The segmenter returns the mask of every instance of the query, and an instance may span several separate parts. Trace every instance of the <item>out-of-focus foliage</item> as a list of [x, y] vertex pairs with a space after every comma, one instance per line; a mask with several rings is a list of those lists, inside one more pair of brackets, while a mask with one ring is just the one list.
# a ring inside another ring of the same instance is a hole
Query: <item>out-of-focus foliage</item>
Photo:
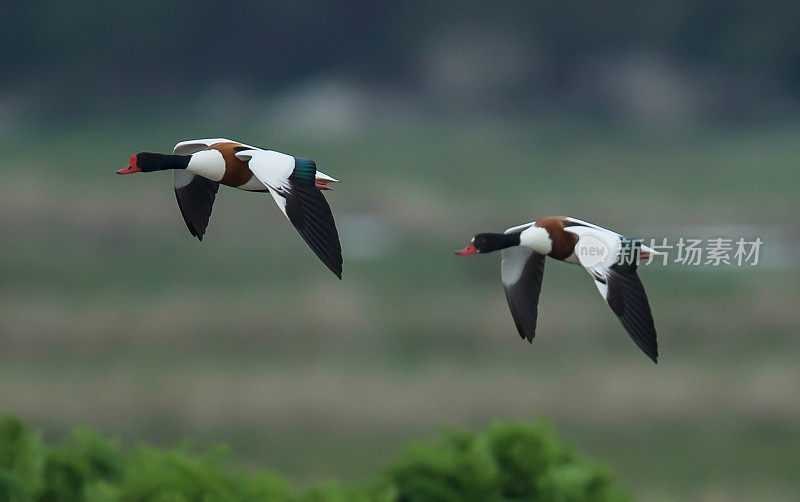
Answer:
[[127, 501], [254, 500], [294, 500], [293, 493], [288, 483], [275, 474], [238, 471], [225, 468], [224, 461], [227, 457], [225, 448], [217, 448], [201, 455], [193, 454], [186, 445], [170, 450], [161, 450], [142, 444], [132, 449], [123, 449], [117, 440], [104, 438], [94, 430], [78, 429], [64, 442], [54, 447], [44, 444], [39, 433], [31, 430], [17, 418], [7, 416], [0, 423], [0, 501], [103, 501], [120, 500]]
[[200, 455], [194, 453], [185, 445], [167, 451], [144, 445], [125, 450], [118, 440], [105, 438], [93, 430], [79, 429], [66, 441], [56, 446], [45, 445], [38, 432], [33, 431], [17, 418], [7, 416], [0, 423], [0, 501], [169, 501], [214, 500], [249, 501], [264, 500], [313, 502], [392, 501], [503, 501], [507, 500], [598, 501], [626, 499], [607, 470], [595, 461], [581, 456], [562, 443], [546, 423], [494, 423], [485, 431], [477, 434], [447, 431], [439, 442], [413, 444], [377, 479], [361, 486], [332, 481], [316, 485], [299, 494], [280, 476], [267, 472], [256, 473], [226, 466], [227, 450], [220, 447]]
[[389, 469], [389, 477], [399, 500], [410, 501], [449, 500], [485, 502], [513, 500], [591, 501], [625, 500], [625, 496], [620, 492], [608, 471], [595, 461], [582, 457], [563, 444], [546, 423], [540, 422], [532, 424], [493, 422], [486, 431], [476, 434], [447, 431], [442, 442], [413, 444]]

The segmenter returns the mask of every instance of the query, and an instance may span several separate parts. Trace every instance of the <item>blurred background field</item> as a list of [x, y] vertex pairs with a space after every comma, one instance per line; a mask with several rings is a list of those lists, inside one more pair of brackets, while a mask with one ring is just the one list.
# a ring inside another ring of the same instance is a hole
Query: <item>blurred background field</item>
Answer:
[[[583, 3], [502, 3], [488, 13], [479, 6], [412, 8], [396, 1], [368, 8], [324, 3], [257, 5], [227, 18], [210, 2], [169, 10], [85, 2], [85, 9], [46, 12], [24, 6], [0, 36], [4, 66], [0, 89], [0, 233], [0, 411], [12, 411], [57, 440], [77, 425], [91, 425], [122, 440], [170, 446], [186, 436], [202, 446], [229, 442], [240, 465], [280, 470], [303, 483], [330, 477], [361, 480], [394, 456], [402, 443], [431, 436], [442, 425], [480, 429], [491, 419], [549, 418], [565, 438], [608, 463], [639, 500], [796, 500], [800, 495], [800, 390], [797, 244], [800, 75], [798, 16], [776, 1], [745, 9], [714, 1], [627, 9]], [[638, 237], [762, 237], [761, 263], [754, 267], [649, 266], [641, 271], [659, 331], [661, 361], [656, 367], [635, 347], [580, 268], [550, 262], [545, 274], [537, 338], [531, 347], [517, 336], [499, 281], [499, 255], [458, 259], [451, 253], [477, 231], [495, 231], [550, 214], [568, 214]], [[328, 195], [344, 245], [344, 281], [338, 282], [317, 260], [267, 196], [221, 189], [204, 242], [191, 238], [176, 207], [169, 174], [114, 175], [138, 151], [168, 151], [180, 139], [223, 136], [314, 159], [323, 171], [344, 181]], [[243, 28], [205, 37], [218, 26]]]

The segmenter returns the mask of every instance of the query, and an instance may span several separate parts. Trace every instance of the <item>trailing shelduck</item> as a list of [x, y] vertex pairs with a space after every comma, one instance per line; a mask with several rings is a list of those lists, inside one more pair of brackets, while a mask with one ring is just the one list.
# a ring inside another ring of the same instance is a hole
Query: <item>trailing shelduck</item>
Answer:
[[337, 180], [317, 170], [314, 161], [252, 146], [222, 138], [183, 141], [175, 145], [172, 155], [144, 152], [132, 156], [127, 167], [116, 172], [120, 174], [173, 170], [174, 189], [179, 207], [190, 233], [201, 241], [206, 230], [219, 184], [253, 192], [269, 192], [281, 210], [294, 226], [308, 245], [327, 267], [341, 279], [342, 265], [341, 247], [332, 212], [321, 190], [331, 190], [328, 184]]
[[637, 272], [638, 258], [647, 258], [655, 252], [640, 242], [590, 223], [569, 217], [545, 217], [532, 222], [507, 229], [504, 233], [481, 233], [474, 236], [463, 250], [455, 251], [459, 256], [502, 250], [501, 277], [510, 309], [520, 335], [531, 343], [535, 335], [538, 312], [538, 304], [546, 256], [569, 263], [583, 265], [593, 278], [598, 289], [631, 337], [643, 352], [656, 362], [658, 355], [656, 330], [646, 294]]

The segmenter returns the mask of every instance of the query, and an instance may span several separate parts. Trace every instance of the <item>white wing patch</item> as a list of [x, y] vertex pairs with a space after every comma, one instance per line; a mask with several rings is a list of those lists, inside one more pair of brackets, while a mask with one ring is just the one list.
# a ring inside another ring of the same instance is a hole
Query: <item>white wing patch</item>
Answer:
[[[599, 226], [576, 218], [571, 217], [567, 217], [566, 220], [602, 231], [607, 232], [623, 237], [622, 235], [618, 233], [604, 228]], [[642, 243], [641, 246], [641, 250], [655, 255], [660, 255], [665, 253], [656, 251]], [[571, 227], [569, 227], [564, 230], [567, 230]]]
[[289, 176], [294, 172], [295, 160], [293, 156], [270, 150], [251, 149], [237, 152], [236, 157], [244, 161], [248, 162], [248, 166], [258, 180], [266, 186], [276, 203], [287, 218], [286, 207], [286, 198], [280, 193], [290, 188]]
[[263, 183], [269, 187], [277, 189], [283, 186], [288, 186], [289, 178], [293, 171], [295, 166], [295, 160], [293, 156], [270, 150], [249, 149], [238, 152], [234, 155], [240, 159], [247, 162], [250, 169], [257, 178]]
[[605, 271], [618, 260], [621, 247], [620, 240], [621, 236], [614, 232], [598, 227], [571, 226], [563, 229], [579, 237], [578, 242], [576, 243], [574, 252], [580, 264], [590, 271]]
[[507, 287], [517, 283], [522, 274], [527, 261], [533, 253], [533, 250], [523, 247], [516, 246], [504, 249], [501, 252], [502, 257], [501, 266], [501, 279], [503, 284]]
[[288, 218], [288, 215], [286, 211], [286, 199], [271, 189], [269, 189], [270, 193], [278, 206], [286, 217]]
[[[578, 226], [566, 227], [564, 230], [578, 236], [579, 240], [576, 244], [574, 252], [579, 262], [593, 278], [596, 287], [604, 299], [608, 299], [608, 287], [607, 282], [609, 274], [608, 269], [619, 260], [621, 249], [621, 234], [587, 223], [588, 226]], [[584, 224], [584, 222], [570, 218], [574, 222]]]
[[194, 173], [181, 169], [177, 169], [173, 171], [174, 188], [178, 189], [182, 188], [187, 185], [194, 179], [195, 175]]

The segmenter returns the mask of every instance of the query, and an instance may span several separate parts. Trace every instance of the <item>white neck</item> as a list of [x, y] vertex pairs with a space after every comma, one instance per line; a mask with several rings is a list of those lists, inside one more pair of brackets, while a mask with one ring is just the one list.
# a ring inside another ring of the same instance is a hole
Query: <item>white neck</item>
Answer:
[[225, 161], [222, 153], [214, 149], [200, 151], [193, 154], [186, 169], [196, 174], [204, 177], [213, 181], [217, 181], [221, 180], [225, 173]]
[[552, 241], [546, 229], [541, 227], [531, 226], [520, 233], [520, 246], [528, 247], [541, 254], [548, 254], [552, 249]]

